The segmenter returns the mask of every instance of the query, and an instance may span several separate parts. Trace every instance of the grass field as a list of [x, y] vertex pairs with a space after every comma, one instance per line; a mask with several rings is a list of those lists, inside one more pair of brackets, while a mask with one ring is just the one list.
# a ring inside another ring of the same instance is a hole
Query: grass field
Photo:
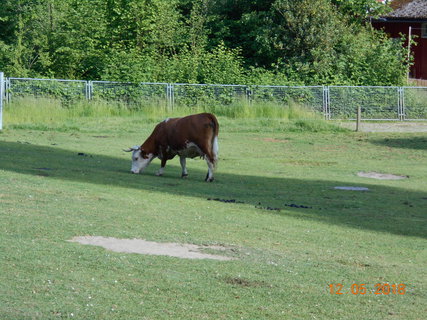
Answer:
[[[214, 183], [203, 182], [207, 169], [204, 160], [188, 160], [189, 178], [181, 180], [179, 160], [169, 161], [163, 178], [153, 175], [161, 163], [156, 159], [143, 175], [130, 175], [130, 157], [122, 149], [142, 143], [156, 123], [136, 116], [74, 119], [63, 125], [46, 126], [25, 124], [6, 127], [0, 136], [0, 319], [399, 319], [424, 319], [427, 311], [426, 229], [427, 211], [427, 136], [415, 133], [360, 133], [331, 129], [330, 125], [298, 121], [292, 122], [243, 120], [220, 117], [220, 160]], [[68, 242], [72, 237], [85, 235], [221, 246], [228, 248], [220, 253], [236, 258], [230, 261], [192, 260], [161, 256], [116, 253], [97, 247]], [[358, 177], [358, 171], [373, 171], [410, 176], [404, 180], [377, 180]], [[377, 285], [406, 285], [405, 291], [377, 292]], [[335, 186], [356, 186], [370, 188], [366, 192], [335, 190]], [[366, 294], [350, 294], [353, 284], [365, 285]], [[334, 292], [343, 284], [342, 295], [329, 292], [332, 283]], [[213, 201], [209, 199], [235, 200], [240, 203]]]

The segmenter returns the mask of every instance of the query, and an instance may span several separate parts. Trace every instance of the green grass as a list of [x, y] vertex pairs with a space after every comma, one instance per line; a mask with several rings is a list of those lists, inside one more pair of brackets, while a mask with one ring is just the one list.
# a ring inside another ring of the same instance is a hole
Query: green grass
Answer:
[[[375, 319], [424, 319], [427, 306], [426, 244], [427, 170], [427, 138], [420, 134], [371, 134], [342, 131], [311, 121], [235, 119], [220, 117], [220, 159], [214, 183], [203, 182], [207, 168], [203, 160], [188, 160], [189, 179], [181, 180], [178, 159], [169, 161], [163, 177], [154, 176], [160, 162], [156, 159], [143, 175], [130, 175], [130, 158], [122, 149], [143, 142], [158, 119], [136, 114], [117, 117], [75, 117], [45, 125], [34, 123], [8, 124], [0, 136], [0, 318], [5, 319]], [[66, 242], [73, 237], [84, 235], [147, 239], [152, 241], [226, 245], [234, 249], [226, 253], [238, 259], [231, 261], [195, 260], [110, 252], [101, 248]], [[377, 283], [406, 284], [406, 294], [330, 295], [328, 285], [342, 283], [346, 292], [354, 284], [365, 284], [371, 293]], [[382, 181], [357, 177], [357, 171], [374, 171], [406, 175], [409, 179], [397, 181]], [[361, 186], [370, 188], [370, 192], [335, 191], [334, 186]], [[207, 198], [234, 199], [244, 203], [222, 203]]]
[[11, 103], [5, 105], [5, 124], [11, 126], [43, 124], [48, 125], [62, 124], [68, 120], [72, 119], [117, 116], [137, 116], [145, 119], [156, 120], [160, 118], [175, 116], [180, 116], [193, 113], [208, 112], [213, 112], [218, 116], [222, 116], [233, 119], [279, 119], [283, 121], [311, 120], [310, 121], [322, 122], [322, 116], [300, 105], [293, 103], [285, 106], [267, 102], [250, 104], [243, 100], [227, 105], [222, 105], [215, 103], [207, 103], [191, 106], [176, 106], [172, 110], [164, 103], [157, 101], [142, 101], [137, 104], [128, 104], [121, 102], [110, 102], [103, 100], [83, 100], [66, 103], [58, 99], [40, 98], [33, 98], [29, 97], [21, 98], [18, 97], [13, 99]]
[[145, 105], [128, 105], [120, 102], [110, 103], [102, 100], [80, 101], [65, 105], [60, 100], [37, 98], [14, 98], [13, 102], [5, 105], [4, 118], [4, 127], [11, 129], [20, 129], [63, 132], [84, 130], [85, 126], [89, 127], [98, 126], [101, 122], [109, 127], [110, 118], [114, 118], [111, 130], [117, 130], [119, 123], [138, 125], [142, 123], [147, 124], [154, 124], [167, 117], [177, 117], [200, 112], [212, 112], [223, 118], [229, 131], [246, 132], [340, 132], [349, 131], [323, 119], [322, 116], [302, 106], [292, 103], [286, 107], [270, 103], [247, 104], [243, 101], [229, 105], [201, 105], [189, 107], [177, 107], [171, 110], [165, 105], [148, 101]]

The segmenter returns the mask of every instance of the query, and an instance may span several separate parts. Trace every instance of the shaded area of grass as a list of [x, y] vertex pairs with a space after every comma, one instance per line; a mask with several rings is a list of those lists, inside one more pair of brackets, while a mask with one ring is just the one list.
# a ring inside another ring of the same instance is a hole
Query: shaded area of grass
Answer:
[[412, 149], [419, 150], [427, 150], [427, 137], [406, 137], [402, 138], [400, 137], [398, 138], [391, 138], [379, 139], [373, 140], [373, 143], [384, 146], [394, 148]]
[[[286, 208], [286, 212], [276, 210], [277, 214], [291, 214], [301, 218], [389, 233], [427, 238], [427, 217], [419, 212], [427, 205], [427, 192], [415, 191], [381, 185], [358, 184], [369, 188], [371, 192], [343, 192], [332, 188], [342, 185], [342, 181], [328, 181], [300, 179], [293, 179], [225, 173], [217, 172], [216, 182], [209, 184], [202, 181], [206, 171], [189, 168], [191, 177], [187, 180], [180, 180], [177, 175], [168, 174], [164, 177], [157, 177], [152, 173], [157, 167], [154, 163], [145, 175], [132, 175], [127, 172], [131, 162], [122, 159], [101, 155], [80, 154], [59, 148], [4, 141], [0, 144], [0, 166], [3, 170], [55, 179], [83, 182], [93, 184], [159, 192], [169, 194], [196, 197], [204, 199], [212, 198], [235, 199], [253, 207], [266, 208]], [[168, 164], [167, 172], [180, 172], [178, 166]], [[299, 207], [289, 206], [289, 199]]]

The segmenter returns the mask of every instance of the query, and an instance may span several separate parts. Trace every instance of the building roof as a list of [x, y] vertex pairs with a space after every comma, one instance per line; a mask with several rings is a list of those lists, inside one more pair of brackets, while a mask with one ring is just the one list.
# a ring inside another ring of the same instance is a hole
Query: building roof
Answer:
[[[402, 18], [409, 19], [427, 19], [427, 0], [414, 0], [410, 1], [401, 1], [402, 4], [398, 6], [395, 10], [389, 13], [384, 16], [386, 18], [393, 18], [402, 19]], [[400, 1], [395, 1], [398, 3]]]

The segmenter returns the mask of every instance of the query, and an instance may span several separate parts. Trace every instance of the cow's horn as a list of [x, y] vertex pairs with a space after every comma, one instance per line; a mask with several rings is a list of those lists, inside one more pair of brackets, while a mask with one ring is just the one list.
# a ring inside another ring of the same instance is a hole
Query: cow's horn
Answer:
[[139, 149], [139, 146], [135, 146], [127, 149], [123, 149], [123, 151], [128, 152], [135, 151]]

